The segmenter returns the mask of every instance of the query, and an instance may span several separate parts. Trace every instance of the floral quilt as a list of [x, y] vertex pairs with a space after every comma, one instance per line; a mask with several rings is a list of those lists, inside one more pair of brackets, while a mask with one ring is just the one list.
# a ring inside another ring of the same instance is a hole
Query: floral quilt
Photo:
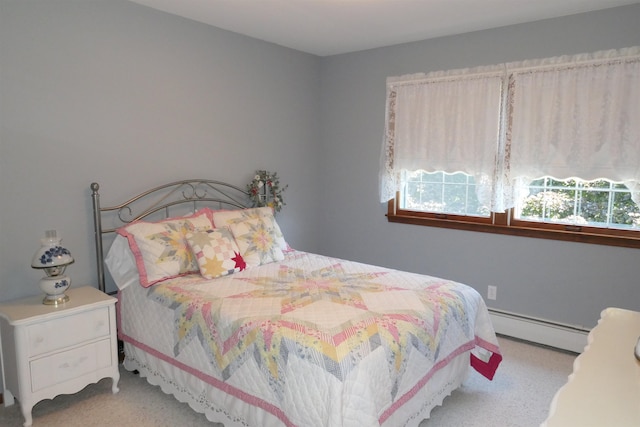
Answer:
[[149, 298], [174, 311], [174, 356], [178, 357], [185, 348], [195, 340], [204, 348], [213, 372], [223, 381], [228, 381], [250, 361], [259, 367], [260, 384], [268, 384], [269, 399], [274, 405], [283, 406], [292, 385], [301, 382], [291, 374], [305, 375], [291, 368], [301, 362], [333, 378], [330, 382], [338, 391], [363, 361], [375, 355], [385, 362], [377, 368], [387, 386], [382, 392], [387, 410], [417, 387], [426, 374], [462, 350], [472, 350], [470, 364], [491, 380], [501, 358], [496, 339], [481, 297], [472, 288], [451, 281], [376, 267], [297, 251], [287, 255], [284, 261], [260, 267], [253, 273], [247, 271], [205, 282], [198, 276], [158, 284], [149, 289]]

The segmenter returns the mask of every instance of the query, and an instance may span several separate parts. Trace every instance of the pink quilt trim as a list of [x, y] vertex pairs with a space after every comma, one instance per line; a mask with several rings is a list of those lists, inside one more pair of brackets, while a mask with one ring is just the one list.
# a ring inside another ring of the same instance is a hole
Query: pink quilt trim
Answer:
[[382, 415], [379, 419], [381, 425], [397, 410], [416, 395], [438, 371], [448, 365], [453, 359], [461, 354], [474, 348], [474, 341], [469, 342], [464, 344], [457, 349], [444, 359], [435, 364], [431, 370], [413, 387], [404, 395], [395, 401]]
[[[462, 345], [446, 358], [438, 362], [417, 384], [384, 412], [379, 419], [381, 425], [398, 409], [415, 396], [435, 374], [441, 369], [449, 364], [454, 358], [467, 351], [471, 350], [477, 345], [492, 352], [489, 362], [485, 362], [470, 353], [470, 365], [478, 372], [491, 381], [502, 359], [498, 346], [476, 337], [475, 342], [471, 341]], [[184, 364], [120, 332], [118, 338], [140, 348], [158, 358], [177, 367], [193, 375], [211, 385], [252, 405], [257, 406], [281, 420], [286, 426], [295, 427], [281, 409], [275, 406], [240, 390]], [[117, 315], [118, 328], [119, 332], [120, 316]], [[120, 292], [118, 292], [118, 304], [120, 297]]]
[[490, 380], [492, 380], [495, 373], [502, 359], [498, 346], [484, 340], [476, 336], [475, 341], [471, 341], [460, 346], [446, 358], [438, 362], [415, 386], [399, 399], [383, 413], [379, 420], [381, 425], [399, 408], [414, 396], [438, 371], [449, 364], [454, 358], [467, 351], [472, 350], [475, 346], [479, 346], [491, 352], [492, 352], [489, 362], [485, 362], [470, 353], [470, 365], [478, 372]]
[[228, 384], [178, 361], [138, 341], [122, 333], [120, 335], [121, 339], [164, 361], [173, 365], [179, 369], [189, 373], [218, 389], [243, 401], [249, 404], [260, 408], [276, 417], [287, 427], [297, 427], [288, 418], [281, 409], [265, 401], [236, 388]]

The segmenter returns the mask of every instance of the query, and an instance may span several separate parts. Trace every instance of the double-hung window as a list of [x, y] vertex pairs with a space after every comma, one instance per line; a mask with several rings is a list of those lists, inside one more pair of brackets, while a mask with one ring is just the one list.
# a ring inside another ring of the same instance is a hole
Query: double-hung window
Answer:
[[425, 74], [387, 78], [387, 91], [385, 133], [380, 166], [380, 201], [389, 203], [388, 218], [392, 221], [617, 245], [640, 247], [640, 46], [596, 53]]

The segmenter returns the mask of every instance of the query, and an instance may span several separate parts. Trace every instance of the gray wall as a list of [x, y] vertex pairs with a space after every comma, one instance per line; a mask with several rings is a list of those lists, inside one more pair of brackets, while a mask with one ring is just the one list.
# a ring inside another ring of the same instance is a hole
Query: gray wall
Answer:
[[378, 168], [384, 121], [385, 79], [389, 76], [475, 66], [640, 45], [640, 4], [597, 12], [566, 17], [324, 58], [321, 64], [322, 136], [324, 203], [322, 221], [322, 252], [340, 257], [453, 279], [472, 285], [485, 296], [489, 285], [497, 286], [497, 301], [486, 301], [492, 307], [522, 314], [588, 327], [594, 326], [602, 309], [611, 306], [640, 310], [640, 250], [628, 249], [388, 223], [385, 218], [386, 206], [378, 203]]
[[640, 252], [636, 250], [386, 223], [385, 206], [377, 202], [377, 173], [383, 125], [385, 82], [387, 76], [640, 45], [640, 5], [325, 58], [304, 54], [119, 0], [0, 0], [0, 285], [0, 301], [40, 293], [36, 283], [41, 274], [28, 267], [45, 229], [58, 229], [77, 261], [69, 270], [75, 285], [96, 282], [88, 183], [96, 181], [102, 185], [102, 200], [105, 205], [164, 181], [189, 177], [211, 177], [245, 185], [257, 168], [275, 170], [290, 187], [285, 194], [287, 205], [277, 218], [288, 240], [295, 248], [453, 279], [473, 285], [485, 295], [488, 284], [498, 286], [496, 308], [578, 325], [593, 326], [601, 310], [609, 305], [640, 310]]
[[75, 285], [96, 283], [89, 185], [95, 180], [101, 184], [103, 205], [109, 205], [165, 181], [192, 178], [221, 179], [244, 187], [257, 169], [276, 170], [289, 187], [285, 193], [286, 208], [276, 217], [291, 245], [313, 251], [319, 249], [311, 224], [317, 224], [319, 202], [312, 190], [318, 180], [319, 58], [150, 9], [125, 0], [0, 0], [0, 243], [0, 301], [40, 293], [37, 282], [41, 274], [30, 268], [31, 259], [46, 229], [57, 229], [76, 261], [67, 271]]

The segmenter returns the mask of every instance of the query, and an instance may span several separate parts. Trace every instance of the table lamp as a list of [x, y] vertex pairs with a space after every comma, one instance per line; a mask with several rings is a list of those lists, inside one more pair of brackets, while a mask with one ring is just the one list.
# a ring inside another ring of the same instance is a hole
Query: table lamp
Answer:
[[46, 275], [39, 282], [40, 287], [46, 294], [42, 304], [51, 305], [56, 305], [63, 304], [70, 299], [64, 292], [70, 287], [71, 282], [69, 277], [64, 274], [66, 266], [74, 262], [69, 250], [60, 245], [62, 239], [58, 238], [56, 230], [47, 230], [45, 233], [45, 238], [41, 239], [41, 246], [34, 255], [31, 266], [35, 269], [43, 269]]

